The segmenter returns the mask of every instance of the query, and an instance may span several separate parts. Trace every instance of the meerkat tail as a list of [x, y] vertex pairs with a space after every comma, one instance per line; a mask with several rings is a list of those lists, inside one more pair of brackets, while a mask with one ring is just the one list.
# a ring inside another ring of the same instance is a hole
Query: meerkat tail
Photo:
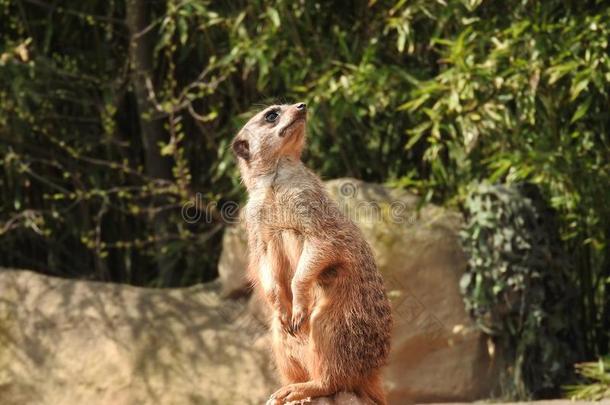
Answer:
[[361, 385], [356, 391], [359, 396], [367, 399], [371, 402], [376, 405], [387, 405], [385, 397], [385, 393], [383, 389], [383, 385], [379, 373], [376, 373], [364, 381]]

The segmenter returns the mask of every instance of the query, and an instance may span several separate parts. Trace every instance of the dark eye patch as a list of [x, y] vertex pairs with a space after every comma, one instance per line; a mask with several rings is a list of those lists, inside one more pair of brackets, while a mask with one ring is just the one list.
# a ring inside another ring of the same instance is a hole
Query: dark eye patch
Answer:
[[266, 122], [271, 123], [275, 122], [279, 116], [280, 110], [276, 108], [269, 111], [264, 115], [264, 118]]

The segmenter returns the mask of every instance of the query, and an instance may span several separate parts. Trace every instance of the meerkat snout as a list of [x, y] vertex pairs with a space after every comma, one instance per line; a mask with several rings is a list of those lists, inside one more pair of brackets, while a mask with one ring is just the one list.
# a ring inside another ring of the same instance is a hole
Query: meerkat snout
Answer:
[[295, 134], [300, 135], [304, 131], [304, 127], [306, 122], [307, 113], [306, 104], [304, 103], [300, 103], [293, 105], [286, 108], [284, 113], [286, 117], [283, 121], [284, 121], [283, 125], [279, 133], [279, 137], [286, 137]]

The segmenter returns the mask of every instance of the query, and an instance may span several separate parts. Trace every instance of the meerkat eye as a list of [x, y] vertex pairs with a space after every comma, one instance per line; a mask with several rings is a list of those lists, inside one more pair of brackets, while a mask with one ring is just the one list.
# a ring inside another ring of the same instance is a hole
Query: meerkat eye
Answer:
[[276, 120], [279, 116], [278, 112], [274, 110], [275, 111], [271, 111], [265, 114], [265, 120], [270, 123], [275, 122]]

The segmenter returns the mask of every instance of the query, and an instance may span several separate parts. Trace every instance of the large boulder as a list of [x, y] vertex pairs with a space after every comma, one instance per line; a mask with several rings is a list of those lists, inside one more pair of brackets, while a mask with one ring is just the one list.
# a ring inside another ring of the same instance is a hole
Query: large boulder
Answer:
[[[344, 212], [358, 224], [373, 249], [392, 301], [395, 321], [390, 361], [385, 370], [385, 381], [391, 405], [412, 402], [465, 401], [487, 397], [493, 390], [497, 380], [498, 361], [494, 357], [493, 344], [475, 326], [465, 311], [459, 288], [459, 280], [466, 267], [466, 260], [457, 236], [462, 219], [459, 213], [429, 204], [421, 204], [420, 198], [406, 191], [363, 182], [353, 179], [337, 179], [325, 183], [328, 191]], [[245, 283], [246, 250], [245, 231], [241, 223], [224, 235], [220, 272], [221, 279], [231, 281], [223, 286], [226, 295], [243, 290]]]
[[218, 283], [182, 289], [149, 289], [94, 282], [68, 280], [44, 276], [31, 272], [0, 269], [0, 402], [4, 405], [43, 404], [79, 405], [190, 404], [263, 404], [278, 385], [271, 364], [265, 327], [249, 316], [245, 301], [221, 301]]
[[246, 269], [247, 259], [247, 235], [243, 226], [230, 226], [225, 229], [223, 237], [222, 250], [218, 265], [219, 278], [221, 286], [221, 292], [224, 297], [234, 297], [243, 295], [243, 291], [247, 291]]

